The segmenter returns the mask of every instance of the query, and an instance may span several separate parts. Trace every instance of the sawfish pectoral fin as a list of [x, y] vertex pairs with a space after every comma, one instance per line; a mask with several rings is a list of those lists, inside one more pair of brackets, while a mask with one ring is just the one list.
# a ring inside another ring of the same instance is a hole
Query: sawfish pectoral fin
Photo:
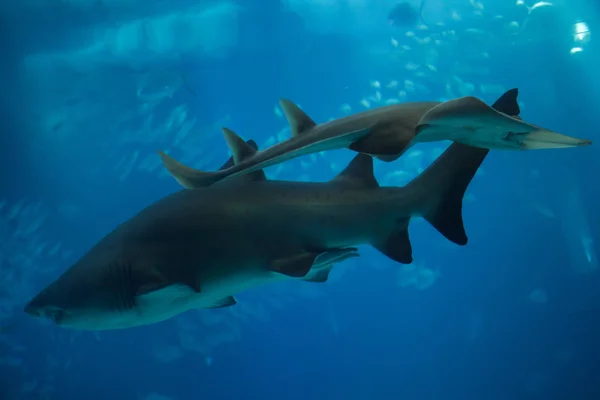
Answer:
[[336, 262], [351, 257], [347, 254], [358, 252], [356, 248], [343, 248], [341, 249], [334, 249], [318, 252], [301, 252], [288, 257], [276, 259], [270, 262], [269, 268], [272, 272], [276, 272], [294, 278], [301, 278], [306, 277], [313, 267], [318, 269], [329, 266]]
[[206, 308], [211, 309], [216, 308], [223, 308], [235, 305], [237, 303], [236, 299], [232, 296], [228, 296], [215, 302], [211, 305], [203, 308]]
[[386, 256], [395, 261], [404, 264], [409, 264], [413, 262], [412, 253], [412, 249], [407, 228], [408, 224], [407, 222], [405, 227], [393, 232], [392, 234], [380, 240], [372, 243], [372, 246]]
[[322, 151], [349, 148], [358, 140], [366, 136], [371, 132], [371, 128], [367, 128], [339, 134], [330, 138], [319, 140], [286, 154], [286, 159], [290, 159], [295, 157], [298, 155], [304, 155]]
[[373, 156], [385, 162], [390, 162], [395, 160], [401, 156], [410, 145], [415, 135], [415, 130], [397, 123], [385, 123], [376, 125], [369, 130], [369, 134], [362, 137], [350, 145], [348, 149], [361, 153]]

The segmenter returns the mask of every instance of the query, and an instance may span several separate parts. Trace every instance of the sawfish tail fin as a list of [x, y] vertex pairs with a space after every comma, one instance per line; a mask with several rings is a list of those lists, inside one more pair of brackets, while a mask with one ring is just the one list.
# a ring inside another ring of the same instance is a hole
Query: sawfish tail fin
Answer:
[[209, 186], [221, 180], [221, 171], [211, 172], [198, 170], [185, 165], [162, 151], [158, 151], [158, 153], [164, 166], [170, 174], [170, 175], [174, 177], [177, 182], [185, 188], [192, 189]]
[[463, 199], [468, 186], [488, 153], [488, 149], [477, 148], [457, 143], [452, 143], [447, 150], [422, 173], [403, 188], [413, 194], [416, 214], [420, 215], [445, 237], [454, 243], [460, 245], [466, 245], [468, 240], [464, 226], [462, 213]]
[[[234, 132], [227, 128], [222, 128], [224, 136], [232, 153], [232, 155], [218, 171], [203, 171], [191, 168], [183, 164], [172, 157], [161, 151], [158, 152], [163, 164], [170, 174], [184, 187], [188, 189], [192, 189], [206, 187], [218, 182], [227, 176], [226, 170], [234, 166], [243, 160], [254, 156], [258, 150], [258, 146], [254, 140], [245, 141]], [[261, 181], [266, 180], [265, 173], [260, 169], [251, 172], [233, 179], [239, 181]]]

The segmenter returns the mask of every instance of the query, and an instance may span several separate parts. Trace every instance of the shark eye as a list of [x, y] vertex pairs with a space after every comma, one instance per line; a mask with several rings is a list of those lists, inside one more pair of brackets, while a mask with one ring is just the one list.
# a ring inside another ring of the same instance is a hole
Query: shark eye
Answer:
[[53, 308], [48, 308], [44, 311], [49, 319], [56, 323], [59, 323], [63, 317], [65, 313], [64, 310], [58, 308], [52, 307]]

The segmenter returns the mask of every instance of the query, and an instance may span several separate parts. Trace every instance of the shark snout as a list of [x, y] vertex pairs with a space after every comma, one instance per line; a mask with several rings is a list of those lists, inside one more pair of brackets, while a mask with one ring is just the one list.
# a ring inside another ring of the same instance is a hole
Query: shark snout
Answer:
[[36, 306], [30, 302], [26, 304], [24, 308], [24, 312], [34, 317], [40, 317], [42, 316], [39, 307]]
[[35, 298], [33, 300], [26, 304], [23, 311], [33, 317], [40, 318], [45, 318], [50, 320], [55, 323], [59, 324], [65, 314], [65, 311], [57, 307], [49, 306], [43, 306], [39, 305]]

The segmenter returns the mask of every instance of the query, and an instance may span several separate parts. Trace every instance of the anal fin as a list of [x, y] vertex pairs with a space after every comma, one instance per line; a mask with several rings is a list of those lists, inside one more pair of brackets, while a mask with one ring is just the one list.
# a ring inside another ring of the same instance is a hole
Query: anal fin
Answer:
[[386, 256], [395, 261], [404, 264], [409, 264], [413, 262], [412, 253], [412, 247], [410, 241], [407, 226], [394, 232], [379, 242], [372, 243], [372, 246]]

